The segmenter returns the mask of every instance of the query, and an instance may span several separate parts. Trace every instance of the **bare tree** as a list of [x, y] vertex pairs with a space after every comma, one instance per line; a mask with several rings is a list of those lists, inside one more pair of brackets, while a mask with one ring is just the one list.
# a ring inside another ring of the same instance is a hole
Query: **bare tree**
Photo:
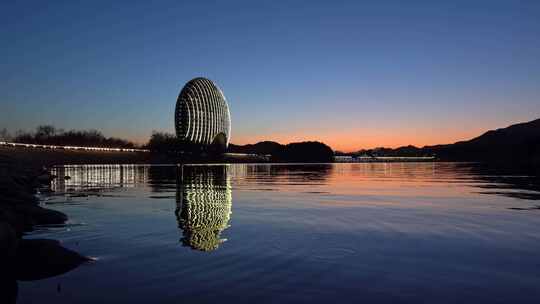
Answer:
[[36, 129], [35, 137], [39, 139], [44, 139], [52, 137], [56, 135], [56, 129], [54, 126], [50, 125], [40, 125], [42, 126], [38, 126]]
[[8, 141], [11, 140], [11, 135], [7, 129], [5, 128], [1, 129], [0, 130], [0, 140], [4, 141]]

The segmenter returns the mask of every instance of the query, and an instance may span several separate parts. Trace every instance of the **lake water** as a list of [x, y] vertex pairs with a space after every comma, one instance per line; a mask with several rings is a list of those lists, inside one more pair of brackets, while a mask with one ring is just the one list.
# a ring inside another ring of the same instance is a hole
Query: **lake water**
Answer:
[[30, 234], [28, 238], [50, 238], [60, 240], [65, 247], [97, 259], [62, 275], [42, 280], [19, 283], [18, 303], [326, 303], [334, 301], [356, 303], [540, 303], [540, 213], [538, 177], [493, 170], [477, 165], [458, 163], [361, 163], [356, 164], [329, 164], [287, 165], [251, 164], [183, 166], [64, 166], [52, 170], [60, 177], [51, 185], [52, 193], [44, 196], [44, 206], [65, 212], [71, 219], [65, 227], [44, 227]]

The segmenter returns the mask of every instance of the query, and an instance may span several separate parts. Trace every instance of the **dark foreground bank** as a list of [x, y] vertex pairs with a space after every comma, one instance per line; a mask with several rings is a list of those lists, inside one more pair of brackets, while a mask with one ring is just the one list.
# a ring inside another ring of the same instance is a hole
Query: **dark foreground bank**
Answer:
[[18, 288], [18, 281], [29, 281], [42, 279], [58, 275], [66, 272], [90, 260], [78, 253], [65, 248], [58, 241], [51, 239], [24, 239], [25, 234], [39, 227], [55, 225], [63, 225], [67, 220], [67, 216], [61, 212], [41, 207], [37, 195], [39, 191], [47, 191], [51, 180], [56, 177], [50, 175], [45, 168], [37, 167], [35, 163], [31, 161], [25, 163], [12, 159], [2, 158], [0, 162], [0, 296], [0, 303], [16, 303]]

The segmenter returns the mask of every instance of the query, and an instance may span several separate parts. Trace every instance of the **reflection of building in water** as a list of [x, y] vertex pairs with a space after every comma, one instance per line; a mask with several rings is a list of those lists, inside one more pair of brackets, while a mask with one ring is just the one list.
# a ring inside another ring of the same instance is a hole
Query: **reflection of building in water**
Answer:
[[140, 165], [66, 165], [52, 168], [51, 174], [58, 176], [51, 183], [51, 189], [54, 191], [67, 191], [65, 190], [76, 191], [97, 188], [119, 188], [134, 187], [146, 182], [148, 174], [148, 167]]
[[179, 169], [179, 175], [177, 191], [177, 207], [175, 212], [177, 217], [179, 227], [183, 232], [183, 236], [181, 242], [185, 245], [197, 250], [206, 251], [211, 251], [217, 249], [219, 244], [225, 240], [220, 238], [221, 232], [230, 226], [228, 224], [231, 214], [232, 200], [231, 188], [229, 179], [227, 175], [228, 166], [184, 166]]

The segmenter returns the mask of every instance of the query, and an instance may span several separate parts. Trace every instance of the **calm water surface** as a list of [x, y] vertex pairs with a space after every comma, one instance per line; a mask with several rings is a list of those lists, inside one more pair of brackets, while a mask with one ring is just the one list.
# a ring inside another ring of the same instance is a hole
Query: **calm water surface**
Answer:
[[44, 206], [68, 213], [71, 221], [64, 227], [41, 228], [28, 237], [59, 239], [67, 248], [98, 259], [62, 275], [38, 281], [19, 283], [19, 303], [287, 303], [326, 303], [333, 301], [358, 303], [540, 303], [540, 220], [538, 178], [489, 170], [472, 164], [445, 163], [365, 164], [166, 166], [64, 166], [53, 170], [60, 177], [51, 186], [53, 192], [45, 197]]

